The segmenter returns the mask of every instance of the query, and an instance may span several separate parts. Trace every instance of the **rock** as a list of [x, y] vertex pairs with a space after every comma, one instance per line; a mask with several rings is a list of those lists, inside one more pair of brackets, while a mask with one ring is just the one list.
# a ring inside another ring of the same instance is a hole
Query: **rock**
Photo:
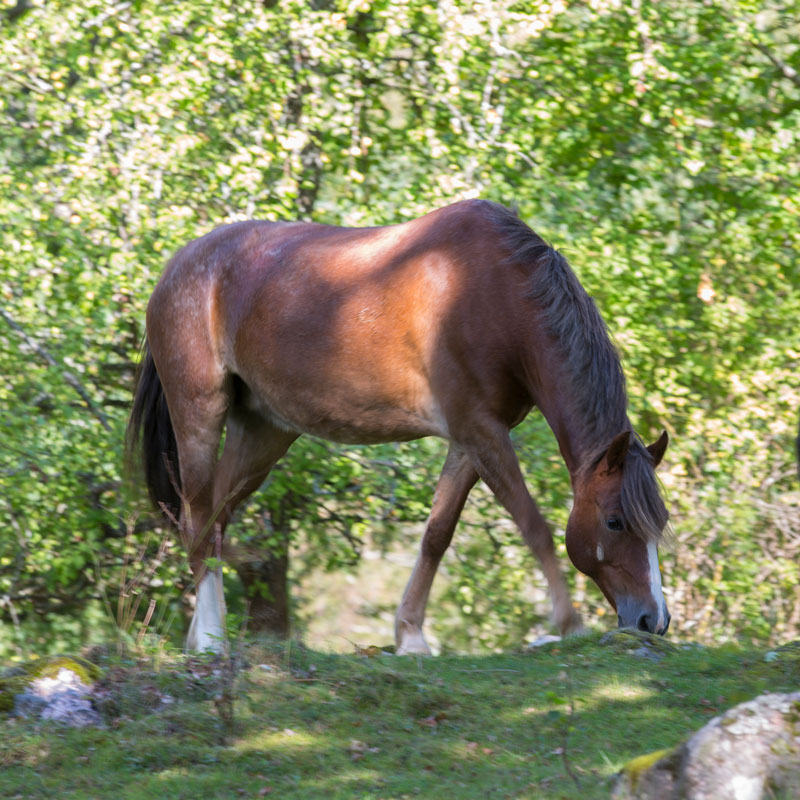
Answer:
[[47, 704], [47, 699], [24, 689], [20, 694], [15, 695], [12, 699], [13, 706], [9, 709], [14, 716], [23, 717], [39, 717]]
[[[639, 797], [638, 791], [642, 790], [646, 783], [649, 794], [643, 796], [667, 800], [672, 790], [672, 773], [663, 768], [663, 763], [671, 760], [674, 756], [677, 749], [662, 749], [636, 758], [628, 762], [618, 776], [613, 797], [622, 800], [634, 799]], [[655, 770], [655, 765], [659, 765], [659, 769]]]
[[609, 646], [620, 652], [626, 652], [634, 656], [657, 662], [661, 660], [666, 654], [676, 651], [676, 646], [664, 637], [631, 628], [622, 628], [609, 631], [600, 638], [599, 645]]
[[630, 651], [631, 655], [635, 656], [656, 662], [658, 662], [662, 660], [665, 654], [664, 652], [660, 652], [652, 649], [647, 645], [643, 645]]
[[93, 706], [91, 700], [91, 684], [101, 673], [93, 663], [76, 657], [58, 656], [58, 657], [38, 659], [8, 672], [0, 680], [0, 710], [9, 711], [17, 716], [32, 717], [56, 721], [75, 727], [90, 725], [102, 725], [102, 718]]
[[678, 747], [635, 759], [627, 764], [619, 774], [613, 796], [619, 800], [759, 800], [763, 798], [800, 798], [800, 691], [789, 694], [766, 694], [739, 705], [711, 721]]
[[93, 708], [89, 696], [91, 687], [83, 682], [74, 671], [61, 666], [55, 678], [43, 677], [33, 679], [25, 692], [15, 698], [14, 712], [18, 715], [26, 715], [37, 714], [43, 719], [61, 722], [74, 727], [102, 724], [102, 720], [97, 711]]

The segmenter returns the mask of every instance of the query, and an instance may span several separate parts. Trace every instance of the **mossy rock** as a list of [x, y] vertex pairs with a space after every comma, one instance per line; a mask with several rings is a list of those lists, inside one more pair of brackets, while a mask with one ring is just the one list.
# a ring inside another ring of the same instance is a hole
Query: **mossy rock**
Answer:
[[91, 685], [103, 675], [99, 667], [86, 659], [79, 656], [58, 655], [56, 656], [39, 658], [7, 669], [0, 678], [0, 712], [10, 713], [14, 707], [14, 698], [25, 691], [33, 680], [40, 678], [56, 678], [62, 668], [72, 671], [84, 684]]
[[774, 660], [784, 664], [796, 664], [800, 663], [800, 640], [793, 641], [778, 647], [771, 651], [776, 657]]
[[764, 678], [765, 688], [769, 687], [769, 682], [776, 672], [786, 678], [790, 678], [796, 681], [800, 680], [800, 641], [793, 641], [765, 652], [763, 656], [751, 669], [751, 674]]
[[674, 752], [674, 748], [666, 748], [636, 757], [625, 764], [620, 772], [620, 776], [627, 782], [627, 788], [631, 791], [636, 791], [642, 775], [654, 765], [661, 760]]
[[611, 647], [620, 652], [624, 652], [636, 650], [641, 647], [645, 647], [660, 653], [672, 653], [678, 649], [676, 645], [662, 636], [631, 628], [620, 628], [609, 631], [602, 636], [599, 643]]
[[564, 636], [559, 639], [533, 647], [528, 645], [525, 649], [525, 652], [535, 652], [539, 650], [545, 652], [557, 650], [564, 654], [586, 652], [591, 652], [595, 646], [599, 643], [604, 633], [588, 629], [582, 629]]

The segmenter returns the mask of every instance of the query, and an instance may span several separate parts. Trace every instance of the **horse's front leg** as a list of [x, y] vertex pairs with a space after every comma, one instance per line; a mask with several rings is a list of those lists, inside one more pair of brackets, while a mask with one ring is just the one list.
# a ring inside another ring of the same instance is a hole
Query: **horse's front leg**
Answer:
[[431, 655], [422, 630], [429, 593], [440, 561], [451, 541], [455, 527], [469, 492], [479, 478], [470, 461], [460, 449], [451, 444], [435, 492], [430, 515], [427, 522], [418, 558], [396, 614], [395, 627], [396, 651], [398, 655], [409, 654]]
[[546, 522], [538, 510], [525, 485], [523, 476], [507, 429], [495, 420], [474, 420], [470, 430], [470, 443], [463, 445], [475, 469], [499, 501], [510, 514], [522, 533], [523, 539], [537, 557], [549, 587], [553, 608], [553, 620], [562, 635], [579, 631], [583, 628], [580, 616], [573, 607], [568, 588], [557, 560], [552, 535]]

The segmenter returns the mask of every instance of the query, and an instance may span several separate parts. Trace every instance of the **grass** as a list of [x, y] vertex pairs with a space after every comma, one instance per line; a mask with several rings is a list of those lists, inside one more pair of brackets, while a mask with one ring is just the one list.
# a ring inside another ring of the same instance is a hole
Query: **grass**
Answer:
[[[667, 648], [658, 663], [638, 653], [640, 640], [618, 635], [602, 645], [597, 635], [575, 638], [527, 653], [475, 657], [399, 658], [389, 655], [340, 655], [311, 651], [299, 645], [251, 644], [242, 647], [242, 660], [232, 685], [223, 664], [176, 655], [157, 661], [103, 655], [102, 708], [107, 728], [74, 730], [21, 720], [0, 721], [0, 798], [112, 798], [116, 800], [279, 797], [301, 800], [336, 798], [573, 798], [609, 797], [610, 779], [630, 758], [674, 745], [723, 710], [763, 692], [797, 689], [800, 677], [800, 662], [791, 653], [766, 661], [763, 652], [740, 647], [704, 648], [692, 646]], [[232, 697], [233, 715], [224, 705]]]

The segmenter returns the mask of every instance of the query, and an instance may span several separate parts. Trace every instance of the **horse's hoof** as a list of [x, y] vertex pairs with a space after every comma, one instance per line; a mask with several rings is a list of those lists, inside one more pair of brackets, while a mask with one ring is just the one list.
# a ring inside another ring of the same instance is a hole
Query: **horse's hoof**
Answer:
[[559, 623], [559, 631], [562, 636], [585, 633], [588, 631], [583, 624], [581, 616], [576, 613], [572, 613], [564, 620]]
[[430, 656], [432, 655], [431, 651], [421, 632], [412, 634], [406, 634], [401, 642], [398, 643], [395, 653], [397, 655], [407, 655]]
[[402, 656], [432, 656], [432, 653], [429, 648], [422, 648], [418, 649], [404, 648], [401, 647], [396, 650], [395, 655]]

